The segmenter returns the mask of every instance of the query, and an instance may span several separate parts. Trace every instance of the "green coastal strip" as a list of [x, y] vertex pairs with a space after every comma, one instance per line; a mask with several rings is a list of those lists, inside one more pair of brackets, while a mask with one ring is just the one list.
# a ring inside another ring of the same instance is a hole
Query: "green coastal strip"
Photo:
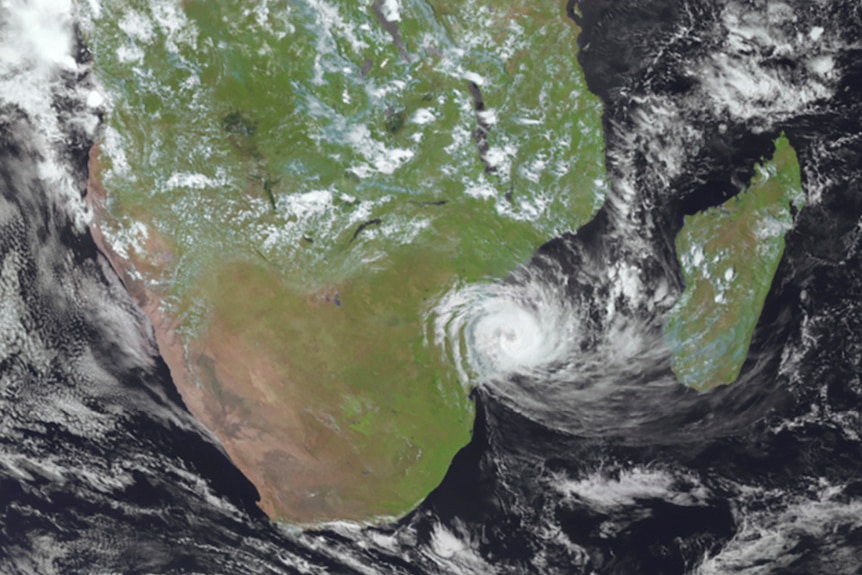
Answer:
[[801, 209], [804, 199], [797, 156], [785, 136], [776, 139], [774, 157], [759, 165], [755, 176], [747, 189], [722, 205], [688, 217], [676, 239], [676, 249], [687, 287], [670, 314], [665, 327], [665, 336], [673, 352], [672, 368], [680, 381], [700, 391], [731, 383], [737, 379], [748, 351], [750, 341], [784, 249], [784, 234], [792, 226], [791, 205]]

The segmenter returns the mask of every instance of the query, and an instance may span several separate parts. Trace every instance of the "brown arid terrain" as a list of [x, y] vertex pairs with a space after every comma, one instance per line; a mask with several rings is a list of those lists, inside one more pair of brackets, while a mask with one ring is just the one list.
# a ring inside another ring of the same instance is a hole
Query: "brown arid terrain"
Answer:
[[[363, 504], [345, 501], [339, 494], [348, 489], [357, 469], [363, 465], [357, 454], [335, 424], [327, 425], [324, 418], [317, 417], [291, 386], [282, 362], [272, 361], [267, 350], [256, 346], [251, 350], [248, 340], [231, 332], [218, 317], [214, 317], [200, 341], [183, 341], [177, 332], [178, 320], [163, 309], [162, 296], [136, 277], [135, 270], [145, 274], [172, 260], [171, 247], [155, 233], [148, 234], [144, 253], [129, 252], [128, 260], [114, 251], [99, 227], [112, 218], [106, 209], [106, 192], [99, 179], [98, 146], [94, 146], [90, 153], [87, 198], [93, 214], [91, 232], [96, 242], [152, 324], [160, 352], [189, 410], [213, 432], [237, 466], [254, 482], [261, 494], [260, 507], [272, 518], [303, 522], [312, 522], [336, 516], [347, 518], [366, 518], [372, 513]], [[310, 297], [308, 305], [319, 306], [328, 302]]]

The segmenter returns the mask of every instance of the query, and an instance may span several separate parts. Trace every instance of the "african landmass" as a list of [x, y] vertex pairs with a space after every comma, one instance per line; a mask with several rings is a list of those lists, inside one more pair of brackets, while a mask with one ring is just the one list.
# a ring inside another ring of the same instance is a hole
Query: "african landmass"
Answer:
[[[470, 383], [435, 346], [428, 328], [435, 304], [449, 292], [474, 282], [503, 279], [548, 239], [588, 222], [607, 195], [601, 100], [589, 92], [576, 58], [578, 29], [566, 15], [565, 2], [335, 2], [309, 0], [240, 6], [230, 2], [116, 2], [90, 11], [85, 40], [99, 56], [94, 68], [112, 103], [103, 141], [90, 152], [90, 198], [97, 215], [94, 234], [155, 326], [160, 349], [189, 408], [214, 434], [261, 493], [261, 507], [274, 519], [297, 522], [372, 518], [405, 513], [440, 482], [454, 455], [469, 439], [473, 423]], [[675, 243], [687, 287], [664, 329], [679, 381], [703, 391], [735, 380], [780, 257], [792, 205], [800, 196], [799, 169], [792, 149], [782, 137], [741, 196], [687, 219]]]

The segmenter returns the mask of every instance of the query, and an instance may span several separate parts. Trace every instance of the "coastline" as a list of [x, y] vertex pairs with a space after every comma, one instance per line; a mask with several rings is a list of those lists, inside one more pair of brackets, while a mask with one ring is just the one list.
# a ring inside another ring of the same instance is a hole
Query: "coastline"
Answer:
[[[184, 401], [185, 407], [217, 437], [222, 447], [241, 471], [249, 477], [247, 469], [240, 465], [234, 452], [201, 416], [205, 411], [203, 393], [190, 393], [191, 389], [198, 387], [188, 366], [184, 343], [176, 331], [180, 322], [161, 311], [162, 300], [157, 294], [145, 288], [144, 283], [133, 276], [133, 263], [119, 255], [106, 239], [101, 226], [110, 215], [105, 206], [107, 199], [107, 193], [99, 178], [100, 168], [98, 158], [100, 144], [96, 143], [89, 150], [87, 190], [86, 200], [93, 214], [89, 227], [93, 239], [141, 310], [151, 323], [159, 352], [169, 369], [173, 382]], [[271, 518], [275, 510], [270, 506], [264, 505], [262, 494], [258, 504]], [[255, 481], [255, 486], [260, 490], [260, 485]]]
[[310, 524], [337, 519], [368, 520], [375, 515], [361, 504], [346, 501], [339, 495], [349, 484], [350, 477], [338, 468], [337, 462], [362, 465], [350, 446], [343, 445], [338, 430], [329, 429], [300, 407], [302, 401], [279, 402], [272, 389], [288, 380], [271, 358], [261, 357], [259, 350], [246, 349], [247, 345], [215, 318], [201, 341], [187, 342], [178, 334], [179, 320], [164, 311], [162, 295], [150, 289], [137, 275], [136, 270], [151, 268], [171, 260], [170, 249], [157, 239], [147, 239], [160, 261], [153, 263], [137, 253], [125, 258], [114, 250], [101, 228], [112, 217], [106, 206], [108, 194], [100, 179], [99, 146], [97, 142], [89, 151], [86, 200], [93, 214], [89, 229], [95, 242], [151, 324], [159, 352], [169, 369], [171, 377], [188, 411], [213, 434], [232, 461], [257, 488], [260, 498], [257, 504], [271, 519]]

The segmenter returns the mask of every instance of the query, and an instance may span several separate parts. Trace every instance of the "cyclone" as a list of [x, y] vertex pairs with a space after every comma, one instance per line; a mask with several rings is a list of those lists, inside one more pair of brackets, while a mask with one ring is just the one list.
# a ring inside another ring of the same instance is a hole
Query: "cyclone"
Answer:
[[441, 298], [433, 313], [433, 326], [436, 344], [449, 352], [459, 368], [463, 383], [468, 386], [474, 376], [479, 383], [503, 379], [515, 374], [539, 377], [563, 366], [572, 355], [578, 338], [579, 319], [576, 311], [554, 283], [543, 281], [525, 268], [514, 274], [512, 281], [457, 285]]

